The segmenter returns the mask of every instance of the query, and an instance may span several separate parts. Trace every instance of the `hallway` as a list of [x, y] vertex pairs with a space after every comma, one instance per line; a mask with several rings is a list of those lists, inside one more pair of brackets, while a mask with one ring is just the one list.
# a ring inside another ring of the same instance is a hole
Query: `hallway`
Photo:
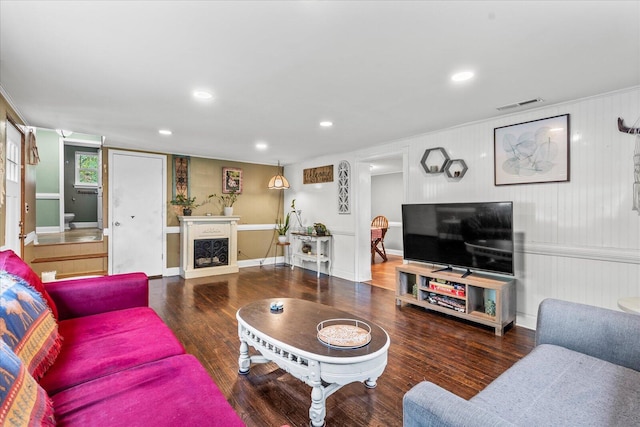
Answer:
[[402, 264], [403, 260], [402, 256], [392, 255], [387, 254], [388, 261], [384, 262], [376, 258], [376, 262], [371, 264], [371, 268], [372, 280], [365, 282], [374, 286], [395, 291], [396, 287], [396, 274], [395, 267]]

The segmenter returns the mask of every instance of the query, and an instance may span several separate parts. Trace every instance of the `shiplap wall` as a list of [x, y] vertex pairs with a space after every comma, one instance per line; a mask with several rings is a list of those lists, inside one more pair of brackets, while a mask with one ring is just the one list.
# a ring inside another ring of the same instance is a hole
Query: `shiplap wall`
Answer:
[[[439, 202], [490, 201], [510, 200], [514, 202], [514, 226], [516, 234], [516, 264], [518, 324], [534, 328], [537, 308], [542, 299], [551, 297], [617, 309], [617, 299], [627, 296], [640, 296], [640, 215], [632, 210], [633, 156], [635, 137], [617, 131], [617, 118], [622, 117], [629, 126], [640, 117], [640, 87], [503, 116], [497, 118], [391, 142], [385, 145], [346, 155], [332, 156], [286, 167], [287, 176], [296, 180], [303, 168], [318, 166], [346, 159], [354, 162], [376, 153], [408, 151], [405, 203]], [[570, 181], [562, 183], [530, 184], [495, 187], [494, 182], [493, 128], [570, 113], [571, 138], [570, 149]], [[339, 258], [340, 267], [336, 274], [352, 280], [357, 269], [352, 250], [367, 251], [366, 246], [349, 240], [364, 233], [348, 233], [359, 226], [357, 222], [368, 220], [368, 208], [356, 205], [352, 215], [338, 217], [333, 201], [335, 190], [332, 185], [311, 188], [299, 184], [286, 198], [301, 198], [316, 218], [322, 218], [329, 227], [334, 226], [341, 236], [335, 240], [347, 244], [335, 243], [334, 259]], [[451, 158], [463, 158], [470, 169], [462, 180], [447, 179], [443, 174], [426, 175], [419, 164], [425, 149], [444, 147]], [[356, 176], [353, 185], [353, 192], [369, 190], [370, 183]]]

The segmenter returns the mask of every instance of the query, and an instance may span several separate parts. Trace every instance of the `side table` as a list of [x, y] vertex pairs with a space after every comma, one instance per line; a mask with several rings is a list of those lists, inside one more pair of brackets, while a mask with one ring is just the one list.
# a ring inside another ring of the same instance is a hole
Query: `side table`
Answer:
[[[277, 244], [275, 245], [280, 246], [283, 248], [283, 253], [284, 263], [285, 265], [289, 264], [289, 250], [290, 242], [279, 242], [279, 241], [275, 243]], [[277, 253], [276, 256], [274, 260], [274, 266], [277, 262]]]
[[[294, 268], [296, 259], [300, 260], [301, 263], [305, 261], [315, 262], [317, 267], [317, 277], [320, 277], [321, 264], [327, 263], [327, 271], [330, 276], [331, 274], [331, 250], [332, 236], [330, 235], [321, 236], [297, 233], [292, 233], [292, 236], [299, 242], [294, 247], [291, 256], [291, 268]], [[304, 253], [300, 250], [303, 242], [311, 242], [314, 246], [315, 253]]]

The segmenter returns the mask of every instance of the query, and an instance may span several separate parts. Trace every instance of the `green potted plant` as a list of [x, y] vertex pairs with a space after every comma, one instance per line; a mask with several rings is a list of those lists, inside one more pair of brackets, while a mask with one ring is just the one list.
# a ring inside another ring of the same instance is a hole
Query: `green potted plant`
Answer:
[[225, 216], [229, 216], [233, 215], [233, 205], [236, 201], [239, 194], [237, 194], [235, 190], [233, 190], [227, 194], [223, 194], [219, 195], [215, 194], [210, 195], [209, 197], [217, 198], [222, 205]]
[[283, 222], [278, 217], [276, 220], [276, 224], [275, 228], [278, 234], [278, 239], [280, 243], [286, 242], [287, 237], [286, 235], [290, 227], [290, 218], [291, 212], [288, 212]]
[[192, 214], [192, 210], [204, 204], [209, 202], [212, 196], [207, 196], [207, 198], [204, 202], [200, 203], [196, 203], [196, 197], [190, 197], [180, 194], [178, 194], [174, 199], [169, 202], [173, 205], [182, 207], [184, 217], [185, 216], [189, 216]]
[[326, 227], [323, 223], [314, 223], [314, 228], [316, 232], [316, 235], [321, 236], [323, 236], [328, 235], [328, 231]]

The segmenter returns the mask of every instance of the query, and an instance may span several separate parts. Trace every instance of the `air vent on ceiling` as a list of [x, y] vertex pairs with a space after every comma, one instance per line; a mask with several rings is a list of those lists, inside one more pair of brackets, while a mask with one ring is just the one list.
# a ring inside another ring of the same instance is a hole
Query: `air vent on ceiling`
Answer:
[[497, 106], [497, 110], [503, 111], [504, 110], [520, 107], [535, 103], [541, 102], [545, 101], [541, 98], [534, 98], [536, 99], [532, 99], [502, 106], [498, 107]]

